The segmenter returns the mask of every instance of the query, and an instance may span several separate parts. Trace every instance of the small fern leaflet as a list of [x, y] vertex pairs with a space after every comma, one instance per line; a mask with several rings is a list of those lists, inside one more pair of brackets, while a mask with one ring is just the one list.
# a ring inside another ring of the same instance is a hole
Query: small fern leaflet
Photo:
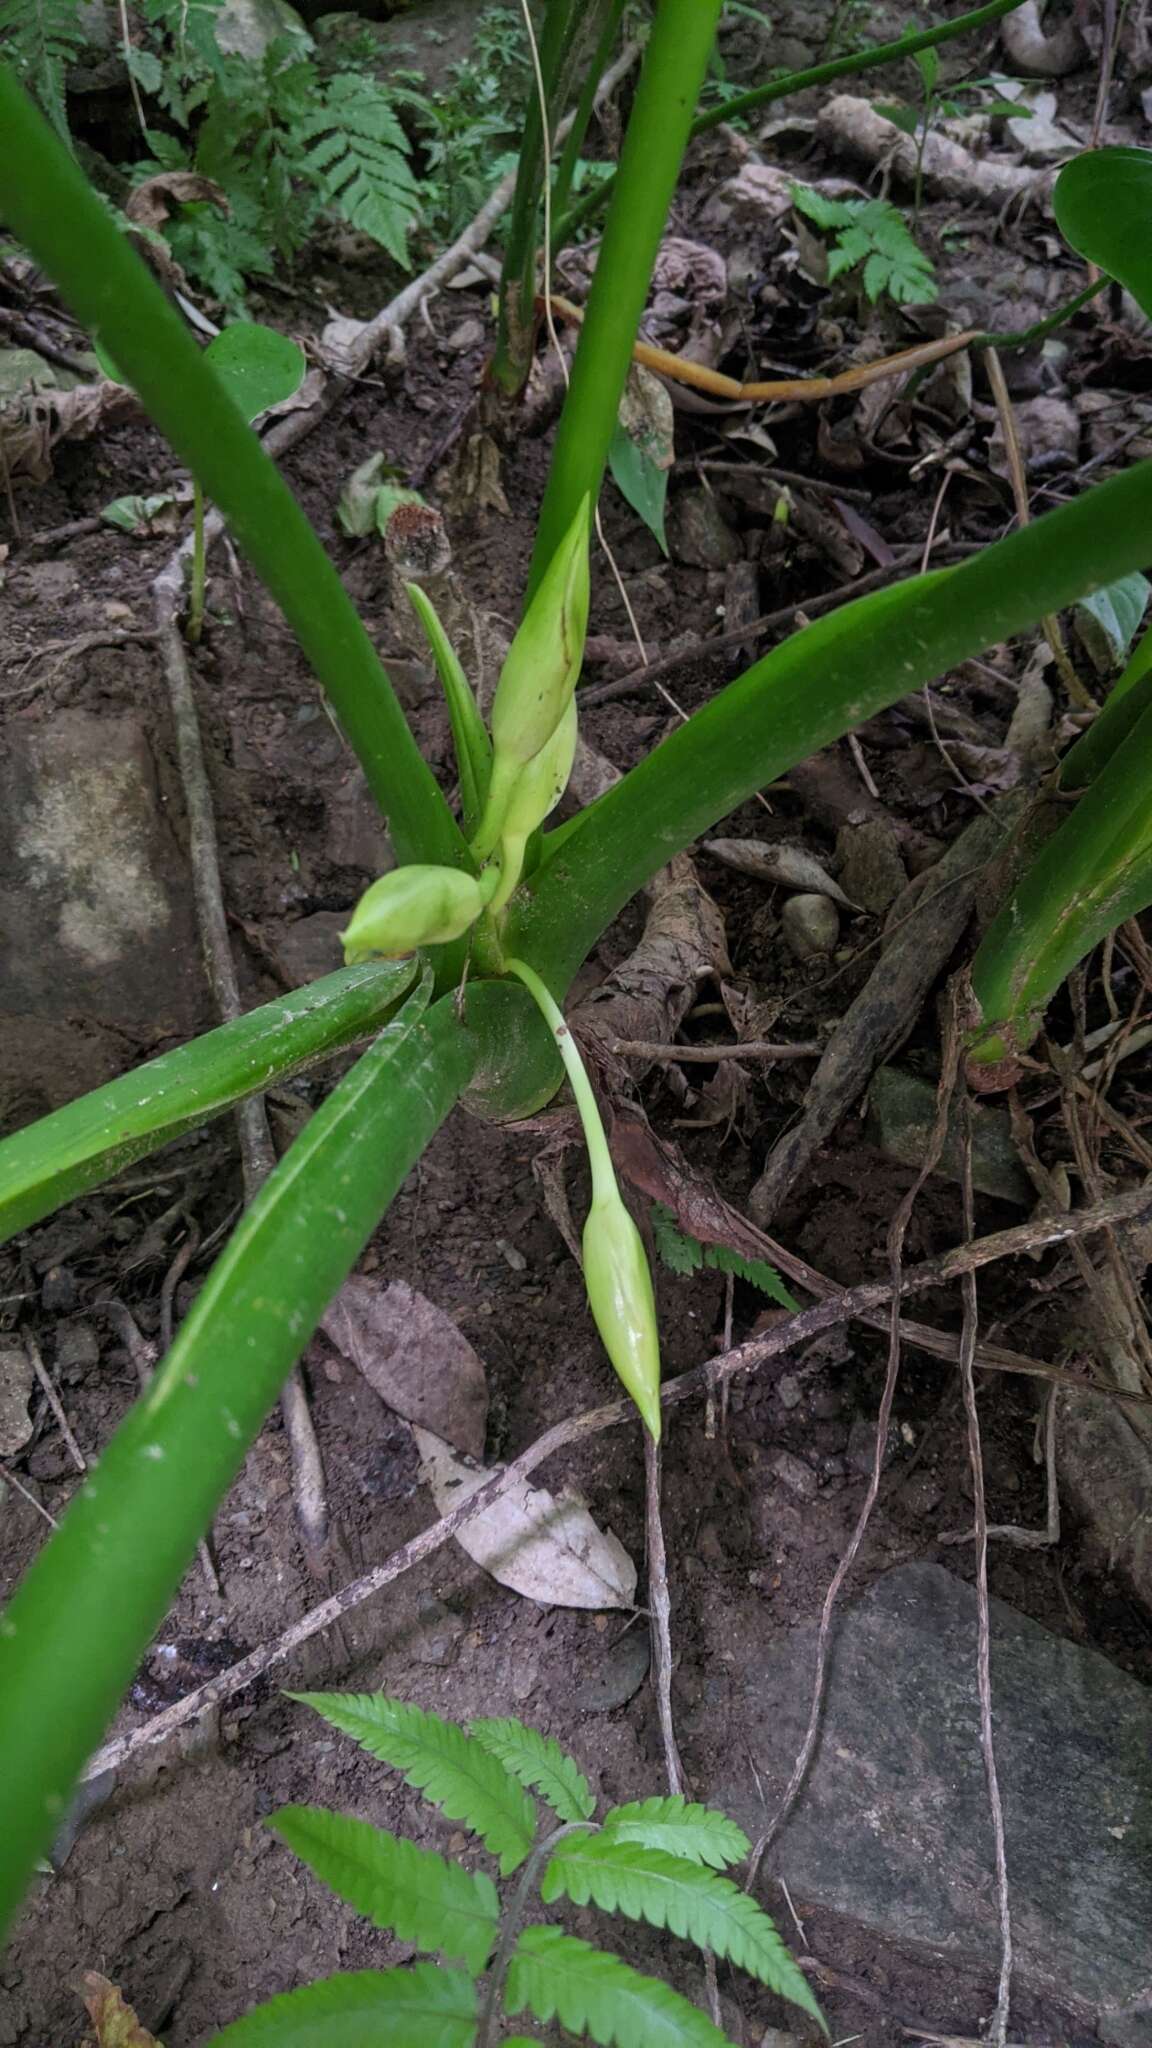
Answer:
[[464, 1962], [474, 1976], [484, 1969], [494, 1944], [500, 1906], [492, 1880], [483, 1872], [471, 1873], [432, 1852], [359, 1820], [314, 1807], [290, 1806], [280, 1809], [269, 1823], [292, 1850], [335, 1892], [380, 1927], [392, 1930], [400, 1939]]
[[77, 0], [0, 0], [0, 44], [7, 62], [53, 124], [62, 140], [71, 145], [65, 101], [65, 74], [88, 40], [82, 23]]
[[629, 1803], [610, 1810], [603, 1822], [603, 1834], [617, 1841], [632, 1842], [663, 1851], [718, 1870], [746, 1859], [752, 1845], [742, 1829], [723, 1812], [686, 1800], [682, 1794]]
[[468, 1730], [524, 1788], [539, 1792], [562, 1822], [571, 1823], [591, 1819], [596, 1803], [586, 1780], [576, 1764], [554, 1740], [512, 1718], [473, 1720]]
[[510, 1964], [505, 2000], [506, 2011], [514, 2015], [527, 2009], [544, 2024], [558, 2018], [568, 2031], [589, 2036], [601, 2048], [733, 2048], [733, 2044], [700, 2010], [659, 1980], [645, 1976], [616, 1958], [552, 1927], [538, 1926], [524, 1930]]
[[462, 1821], [499, 1860], [501, 1873], [508, 1876], [526, 1859], [535, 1834], [537, 1809], [493, 1754], [459, 1727], [406, 1702], [380, 1694], [292, 1694], [352, 1737], [370, 1754], [400, 1770], [406, 1779], [449, 1818]]
[[732, 1962], [818, 2019], [819, 2009], [807, 1983], [768, 1916], [737, 1885], [684, 1858], [601, 1834], [589, 1837], [572, 1836], [558, 1846], [545, 1872], [540, 1894], [547, 1904], [566, 1896], [579, 1906], [591, 1902], [604, 1909], [669, 1930]]
[[387, 2041], [389, 2048], [472, 2048], [476, 2032], [476, 1990], [470, 1976], [423, 1962], [411, 1967], [335, 1975], [269, 2000], [214, 2037], [213, 2048], [361, 2048], [369, 2040]]
[[296, 141], [307, 148], [304, 165], [316, 182], [324, 203], [351, 225], [381, 244], [402, 267], [409, 267], [408, 233], [419, 214], [419, 190], [408, 160], [409, 142], [383, 89], [362, 73], [343, 73], [330, 80], [321, 103], [307, 109], [293, 129]]

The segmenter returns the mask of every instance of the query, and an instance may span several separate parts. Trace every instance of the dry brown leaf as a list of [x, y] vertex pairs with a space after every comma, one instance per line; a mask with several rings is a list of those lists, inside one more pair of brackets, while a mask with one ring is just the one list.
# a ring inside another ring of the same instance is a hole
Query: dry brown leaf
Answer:
[[226, 215], [231, 214], [231, 205], [224, 190], [212, 180], [200, 174], [186, 171], [165, 171], [146, 179], [129, 194], [124, 207], [125, 217], [140, 228], [155, 229], [168, 219], [175, 206], [205, 202], [213, 203]]
[[96, 2048], [162, 2048], [162, 2044], [141, 2025], [132, 2007], [126, 2003], [119, 1988], [100, 1974], [90, 1971], [84, 1974], [82, 1981], [82, 1996], [95, 2032]]
[[719, 839], [705, 842], [705, 850], [724, 865], [759, 880], [803, 893], [822, 895], [850, 910], [857, 908], [814, 856], [802, 848], [782, 843], [765, 843], [751, 839]]
[[79, 384], [71, 389], [33, 390], [0, 410], [0, 439], [5, 463], [11, 475], [23, 474], [40, 483], [52, 474], [51, 451], [62, 439], [86, 438], [106, 421], [137, 408], [138, 401], [128, 388], [106, 380], [91, 384]]
[[421, 1425], [469, 1457], [480, 1458], [484, 1448], [488, 1401], [485, 1369], [477, 1353], [449, 1315], [400, 1280], [384, 1288], [366, 1276], [353, 1276], [345, 1283], [320, 1324], [331, 1342], [361, 1373], [389, 1408], [413, 1425]]
[[[635, 1602], [637, 1568], [614, 1533], [601, 1531], [579, 1496], [567, 1491], [555, 1496], [522, 1480], [458, 1531], [455, 1539], [466, 1554], [505, 1587], [543, 1606], [557, 1605], [582, 1609], [631, 1608]], [[462, 1463], [439, 1437], [417, 1427], [413, 1432], [427, 1483], [441, 1515], [458, 1506], [492, 1476], [490, 1470]]]

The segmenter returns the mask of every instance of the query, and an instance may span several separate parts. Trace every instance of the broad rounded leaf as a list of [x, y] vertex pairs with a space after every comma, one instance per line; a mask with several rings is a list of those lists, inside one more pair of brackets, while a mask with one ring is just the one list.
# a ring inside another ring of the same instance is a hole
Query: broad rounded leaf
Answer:
[[1131, 147], [1110, 147], [1085, 152], [1061, 169], [1054, 188], [1053, 203], [1057, 222], [1068, 243], [1079, 253], [1127, 287], [1146, 315], [1152, 319], [1152, 151]]
[[491, 1753], [457, 1726], [406, 1702], [380, 1694], [292, 1694], [356, 1740], [370, 1754], [397, 1769], [450, 1819], [462, 1821], [499, 1860], [502, 1875], [509, 1875], [525, 1860], [535, 1835], [536, 1811], [531, 1800]]
[[512, 2015], [528, 2010], [544, 2024], [557, 2018], [568, 2031], [587, 2035], [602, 2048], [734, 2048], [734, 2044], [697, 2007], [659, 1980], [645, 1976], [613, 1956], [549, 1926], [533, 1926], [523, 1931], [510, 1965], [504, 2007]]
[[471, 2048], [476, 2031], [476, 1991], [472, 1980], [462, 1972], [423, 1962], [414, 1966], [334, 1975], [265, 2002], [213, 2038], [212, 2048], [363, 2048], [368, 2040], [388, 2041], [389, 2048]]
[[296, 342], [277, 331], [253, 322], [235, 322], [222, 329], [205, 349], [205, 358], [249, 423], [272, 406], [292, 396], [299, 389], [306, 371], [305, 355]]
[[420, 1947], [464, 1962], [474, 1976], [484, 1969], [494, 1945], [499, 1916], [499, 1902], [492, 1880], [483, 1872], [471, 1873], [433, 1852], [360, 1820], [315, 1807], [296, 1805], [280, 1809], [268, 1823], [321, 1880], [375, 1924]]

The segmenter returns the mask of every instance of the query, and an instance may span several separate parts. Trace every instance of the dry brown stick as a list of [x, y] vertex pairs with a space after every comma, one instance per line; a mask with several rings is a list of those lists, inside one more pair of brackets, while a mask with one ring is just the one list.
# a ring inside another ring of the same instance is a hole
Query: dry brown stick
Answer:
[[[981, 1436], [973, 1367], [979, 1324], [976, 1273], [969, 1271], [961, 1279], [963, 1314], [960, 1369], [972, 1479], [976, 1551], [976, 1583], [978, 1618], [977, 1671], [981, 1743], [993, 1833], [997, 1902], [1001, 1947], [996, 2010], [988, 2035], [993, 2048], [1006, 2048], [1013, 1955], [1011, 1913], [1003, 1811], [994, 1744], [991, 1683], [991, 1629], [988, 1578], [988, 1532]], [[969, 1237], [974, 1229], [971, 1117], [970, 1101], [964, 1089], [962, 1109], [962, 1186], [964, 1230]]]
[[0, 1463], [0, 1483], [11, 1485], [49, 1524], [55, 1530], [59, 1525], [56, 1519], [7, 1465]]
[[674, 1726], [671, 1698], [672, 1657], [670, 1600], [661, 1509], [661, 1448], [645, 1429], [644, 1436], [648, 1600], [652, 1646], [654, 1685], [669, 1794], [680, 1795], [684, 1789], [683, 1771]]
[[903, 1251], [907, 1231], [918, 1197], [943, 1153], [960, 1061], [960, 1030], [955, 998], [948, 1007], [941, 1075], [937, 1091], [935, 1115], [918, 1175], [895, 1210], [888, 1229], [889, 1287], [889, 1346], [885, 1380], [878, 1412], [872, 1468], [865, 1497], [849, 1540], [826, 1591], [819, 1621], [808, 1724], [778, 1809], [754, 1846], [746, 1885], [752, 1890], [760, 1864], [791, 1812], [806, 1779], [817, 1742], [823, 1710], [832, 1619], [841, 1590], [861, 1548], [880, 1489], [886, 1459], [887, 1437], [901, 1361], [900, 1303], [903, 1290]]
[[[496, 1471], [471, 1495], [371, 1570], [301, 1617], [273, 1642], [264, 1645], [138, 1729], [103, 1746], [84, 1773], [86, 1780], [167, 1738], [175, 1729], [240, 1691], [305, 1642], [442, 1548], [471, 1517], [485, 1510], [558, 1451], [605, 1430], [638, 1420], [634, 1405], [626, 1398], [556, 1424], [507, 1466]], [[1074, 1239], [1119, 1222], [1142, 1221], [1152, 1210], [1152, 1190], [1146, 1188], [1116, 1196], [1090, 1210], [1034, 1218], [1031, 1222], [952, 1249], [903, 1275], [903, 1294], [937, 1286], [988, 1263]], [[669, 1409], [705, 1392], [710, 1384], [757, 1367], [829, 1328], [875, 1310], [891, 1297], [891, 1285], [880, 1281], [849, 1290], [786, 1319], [715, 1360], [705, 1361], [661, 1387], [661, 1406]], [[1101, 1391], [1090, 1382], [1078, 1382], [1084, 1392]]]
[[25, 1332], [24, 1341], [34, 1373], [44, 1393], [70, 1455], [78, 1471], [83, 1475], [88, 1471], [87, 1463], [79, 1447], [54, 1384], [45, 1366], [36, 1339], [30, 1332]]
[[705, 1046], [699, 1045], [669, 1045], [653, 1041], [617, 1040], [610, 1043], [607, 1049], [616, 1056], [642, 1058], [652, 1063], [710, 1064], [730, 1059], [751, 1058], [778, 1060], [820, 1057], [825, 1049], [821, 1043], [778, 1044], [761, 1041], [752, 1041]]

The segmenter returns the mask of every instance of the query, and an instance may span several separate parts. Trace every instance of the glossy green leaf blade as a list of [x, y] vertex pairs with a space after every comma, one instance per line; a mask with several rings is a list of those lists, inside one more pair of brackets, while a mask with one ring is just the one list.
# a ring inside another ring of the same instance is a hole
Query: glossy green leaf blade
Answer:
[[367, 2042], [387, 2042], [389, 2048], [472, 2048], [476, 2031], [476, 1991], [472, 1980], [463, 1972], [421, 1962], [415, 1966], [333, 1975], [267, 2001], [213, 2037], [210, 2048], [364, 2048]]
[[606, 1912], [621, 1913], [690, 1940], [745, 1971], [823, 2023], [819, 2008], [807, 1982], [767, 1914], [738, 1885], [696, 1862], [643, 1843], [601, 1834], [571, 1836], [559, 1843], [545, 1871], [540, 1896], [548, 1905], [565, 1896], [581, 1907], [591, 1902]]
[[614, 1840], [644, 1844], [717, 1869], [743, 1861], [751, 1852], [751, 1842], [742, 1829], [723, 1812], [685, 1799], [683, 1795], [658, 1796], [616, 1807], [605, 1816], [602, 1832]]
[[1112, 753], [1059, 828], [1030, 863], [986, 933], [971, 965], [972, 988], [986, 1027], [976, 1047], [976, 1059], [992, 1061], [1032, 1041], [1047, 1004], [1072, 968], [1111, 930], [1152, 902], [1152, 706], [1150, 702], [1125, 742]]
[[384, 1031], [319, 1110], [266, 1183], [197, 1297], [166, 1359], [111, 1441], [0, 1619], [0, 1746], [6, 1785], [0, 1848], [0, 1931], [38, 1857], [51, 1841], [78, 1773], [98, 1742], [205, 1529], [291, 1368], [380, 1216], [468, 1080], [475, 1047], [461, 1030], [450, 997], [413, 1022], [410, 1005]]
[[457, 1725], [407, 1702], [381, 1694], [307, 1693], [290, 1695], [315, 1709], [329, 1722], [352, 1736], [369, 1754], [403, 1772], [407, 1782], [418, 1789], [450, 1819], [462, 1821], [500, 1861], [501, 1874], [508, 1875], [524, 1861], [533, 1843], [537, 1811], [524, 1791], [491, 1752]]
[[496, 1890], [486, 1871], [473, 1873], [433, 1852], [363, 1821], [313, 1806], [291, 1805], [277, 1811], [269, 1824], [324, 1883], [379, 1927], [418, 1947], [464, 1964], [474, 1977], [484, 1970], [496, 1940], [500, 1908]]
[[52, 276], [72, 311], [102, 341], [175, 451], [187, 465], [280, 606], [330, 697], [390, 826], [398, 858], [470, 866], [462, 837], [416, 744], [374, 647], [330, 560], [300, 506], [210, 368], [188, 329], [88, 184], [79, 167], [0, 61], [0, 211], [8, 227]]
[[299, 389], [306, 371], [306, 359], [300, 346], [289, 337], [258, 323], [239, 321], [225, 326], [208, 344], [203, 355], [249, 424], [260, 414], [293, 395]]
[[733, 2044], [700, 2010], [660, 1980], [643, 1975], [617, 1958], [551, 1926], [533, 1926], [524, 1930], [510, 1963], [505, 2001], [507, 2011], [514, 2016], [526, 2010], [544, 2024], [557, 2018], [569, 2032], [586, 2035], [602, 2048], [733, 2048]]
[[668, 471], [658, 465], [618, 421], [609, 447], [609, 468], [614, 482], [627, 502], [652, 533], [666, 557], [668, 553], [665, 523]]
[[0, 1142], [0, 1242], [184, 1132], [379, 1029], [413, 983], [414, 961], [366, 965], [327, 976], [130, 1072]]
[[461, 805], [465, 837], [472, 838], [486, 803], [491, 774], [492, 744], [472, 690], [459, 659], [431, 601], [419, 585], [409, 583], [406, 591], [421, 623], [430, 646], [447, 703], [460, 782]]
[[1152, 318], [1152, 151], [1131, 147], [1108, 147], [1084, 152], [1060, 170], [1053, 193], [1053, 206], [1058, 226], [1068, 242], [1080, 254], [1126, 286], [1148, 317]]
[[794, 635], [711, 700], [587, 811], [545, 843], [545, 856], [510, 918], [507, 948], [536, 967], [558, 995], [601, 932], [655, 870], [763, 787], [879, 710], [962, 661], [1147, 562], [1152, 531], [1152, 461], [1131, 468], [962, 564], [866, 597]]
[[562, 1822], [571, 1823], [589, 1819], [595, 1810], [595, 1801], [586, 1779], [573, 1759], [564, 1752], [555, 1739], [510, 1717], [474, 1719], [469, 1725], [469, 1733], [482, 1744], [521, 1785], [540, 1794]]
[[1093, 723], [1063, 758], [1060, 770], [1060, 786], [1068, 791], [1081, 789], [1091, 782], [1118, 746], [1125, 742], [1152, 698], [1152, 630], [1151, 626], [1137, 642], [1124, 671], [1111, 690], [1105, 704]]

